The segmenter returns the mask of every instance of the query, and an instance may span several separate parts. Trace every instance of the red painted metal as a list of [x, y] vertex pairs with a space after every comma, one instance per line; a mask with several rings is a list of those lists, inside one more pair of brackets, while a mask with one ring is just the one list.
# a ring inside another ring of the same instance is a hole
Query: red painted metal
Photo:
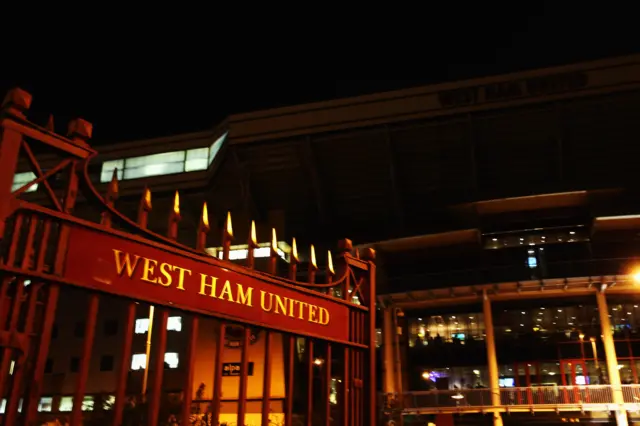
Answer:
[[[179, 193], [169, 214], [166, 237], [146, 229], [152, 207], [149, 189], [142, 194], [137, 220], [130, 219], [114, 208], [119, 191], [116, 171], [103, 198], [89, 181], [89, 161], [98, 154], [87, 144], [92, 132], [92, 124], [80, 119], [71, 121], [67, 138], [54, 133], [52, 123], [46, 129], [29, 122], [25, 114], [31, 104], [31, 95], [16, 89], [6, 96], [0, 115], [0, 237], [4, 243], [0, 251], [0, 329], [10, 331], [12, 337], [0, 347], [0, 391], [8, 388], [8, 401], [3, 424], [35, 424], [61, 286], [75, 286], [88, 293], [89, 300], [80, 365], [74, 390], [74, 403], [70, 417], [71, 425], [82, 425], [86, 413], [82, 409], [102, 292], [129, 299], [116, 377], [112, 425], [121, 425], [128, 392], [127, 387], [137, 303], [144, 302], [157, 305], [148, 405], [147, 423], [156, 425], [166, 420], [160, 418], [169, 309], [180, 309], [187, 318], [188, 337], [183, 382], [183, 405], [180, 418], [182, 424], [189, 422], [200, 314], [219, 320], [211, 409], [214, 425], [220, 420], [222, 395], [222, 369], [228, 320], [244, 326], [238, 399], [237, 424], [246, 422], [251, 327], [264, 328], [264, 369], [260, 414], [263, 425], [271, 422], [271, 389], [274, 336], [282, 333], [285, 367], [285, 390], [284, 413], [286, 426], [293, 424], [294, 416], [305, 414], [309, 426], [322, 417], [322, 423], [355, 426], [376, 424], [375, 353], [375, 267], [373, 250], [355, 254], [350, 240], [340, 242], [337, 273], [329, 263], [326, 283], [316, 283], [317, 266], [313, 247], [306, 282], [297, 281], [299, 260], [294, 239], [287, 280], [276, 276], [279, 256], [274, 229], [267, 273], [256, 272], [253, 250], [257, 245], [253, 223], [248, 238], [250, 249], [246, 268], [228, 262], [233, 233], [230, 213], [223, 234], [223, 261], [204, 254], [210, 224], [205, 204], [194, 249], [178, 243]], [[251, 302], [229, 303], [222, 293], [202, 293], [202, 275], [217, 278], [219, 292], [226, 282], [252, 288]], [[261, 291], [295, 301], [304, 315], [278, 314], [260, 308]], [[100, 224], [78, 218], [72, 214], [80, 188], [86, 200], [100, 210]], [[20, 164], [28, 166], [36, 178], [12, 192], [14, 175]], [[42, 146], [59, 153], [60, 161], [43, 169], [38, 161]], [[27, 189], [37, 184], [44, 201], [36, 203], [24, 200]], [[330, 397], [333, 378], [340, 380], [335, 416]], [[133, 262], [130, 275], [118, 255], [114, 250], [131, 254]], [[305, 338], [306, 358], [299, 360], [296, 342], [299, 337]], [[12, 383], [6, 378], [10, 360], [17, 360]], [[318, 319], [320, 310], [331, 316], [328, 325]], [[302, 402], [306, 413], [299, 413], [293, 400]], [[173, 285], [167, 285], [164, 272], [172, 273]], [[24, 400], [22, 415], [17, 411], [21, 396]], [[324, 355], [324, 362], [315, 363], [315, 358]], [[56, 188], [49, 181], [56, 174]], [[60, 196], [59, 181], [64, 185]]]

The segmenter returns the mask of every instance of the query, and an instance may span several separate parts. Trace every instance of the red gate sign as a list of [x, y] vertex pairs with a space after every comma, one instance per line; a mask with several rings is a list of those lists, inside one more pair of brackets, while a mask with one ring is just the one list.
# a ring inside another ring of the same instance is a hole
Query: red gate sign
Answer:
[[79, 286], [118, 295], [214, 316], [218, 315], [242, 322], [247, 322], [285, 331], [348, 342], [349, 309], [346, 305], [287, 286], [279, 285], [184, 255], [180, 255], [122, 237], [88, 228], [71, 227], [64, 273], [64, 277]]

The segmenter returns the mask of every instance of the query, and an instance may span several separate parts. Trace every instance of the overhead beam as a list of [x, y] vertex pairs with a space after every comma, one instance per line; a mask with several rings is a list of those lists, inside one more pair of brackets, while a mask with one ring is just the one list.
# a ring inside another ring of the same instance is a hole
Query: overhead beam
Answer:
[[307, 136], [301, 146], [301, 151], [303, 159], [303, 164], [308, 172], [315, 198], [319, 218], [321, 223], [327, 224], [330, 220], [327, 207], [327, 200], [320, 177], [316, 160], [311, 143], [311, 137]]
[[399, 230], [403, 230], [405, 217], [402, 199], [399, 190], [398, 185], [396, 161], [396, 155], [390, 131], [388, 126], [385, 126], [385, 136], [389, 161], [389, 175], [391, 191], [392, 204], [397, 226]]

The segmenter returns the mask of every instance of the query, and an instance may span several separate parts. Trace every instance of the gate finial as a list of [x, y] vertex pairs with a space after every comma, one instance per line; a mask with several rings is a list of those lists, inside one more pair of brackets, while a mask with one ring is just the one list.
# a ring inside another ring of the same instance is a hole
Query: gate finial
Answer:
[[297, 265], [299, 261], [297, 249], [296, 239], [294, 237], [292, 240], [291, 253], [290, 252], [289, 274], [289, 279], [294, 280], [296, 279], [297, 271]]
[[182, 218], [181, 219], [180, 208], [179, 193], [177, 190], [175, 193], [173, 207], [172, 211], [170, 212], [168, 224], [168, 237], [172, 239], [177, 239], [178, 233], [178, 225]]
[[205, 201], [203, 204], [202, 213], [198, 229], [197, 246], [197, 250], [204, 251], [206, 247], [206, 243], [207, 235], [210, 230], [210, 224], [208, 214], [207, 204]]
[[92, 132], [93, 128], [92, 124], [85, 120], [80, 118], [78, 118], [73, 120], [69, 123], [67, 135], [75, 144], [88, 147], [87, 141], [92, 138]]
[[278, 253], [277, 248], [278, 250], [277, 242], [278, 244], [277, 238], [276, 229], [272, 227], [272, 235], [270, 247], [270, 257], [269, 268], [268, 272], [273, 275], [276, 275], [277, 263]]
[[233, 239], [233, 229], [231, 216], [230, 212], [228, 212], [225, 226], [223, 232], [222, 240], [223, 244], [223, 260], [229, 260], [229, 256], [231, 243]]
[[148, 227], [147, 226], [148, 220], [148, 213], [152, 210], [151, 193], [150, 189], [147, 187], [145, 187], [140, 203], [138, 213], [138, 225], [144, 228]]
[[330, 283], [332, 279], [335, 274], [335, 273], [332, 256], [330, 249], [327, 253], [327, 276]]
[[20, 88], [14, 88], [7, 93], [2, 103], [2, 110], [8, 114], [11, 115], [23, 118], [25, 117], [25, 112], [30, 108], [32, 101], [32, 95]]
[[257, 239], [256, 226], [255, 221], [251, 220], [251, 225], [250, 234], [248, 240], [247, 267], [253, 269], [255, 265], [255, 250], [258, 246]]
[[315, 277], [317, 269], [317, 265], [316, 258], [315, 249], [314, 245], [310, 245], [310, 258], [309, 263], [308, 282], [311, 283], [315, 283]]

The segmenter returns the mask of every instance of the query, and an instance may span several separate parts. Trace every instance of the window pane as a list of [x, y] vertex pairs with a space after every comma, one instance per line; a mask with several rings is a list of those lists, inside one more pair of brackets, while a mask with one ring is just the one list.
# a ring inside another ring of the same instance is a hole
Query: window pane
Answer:
[[53, 398], [51, 397], [42, 397], [40, 400], [38, 407], [38, 411], [41, 412], [51, 412], [52, 410], [52, 406]]
[[182, 317], [178, 316], [174, 316], [176, 317], [169, 317], [168, 319], [167, 326], [167, 330], [170, 331], [181, 331], [182, 327]]
[[164, 361], [166, 365], [167, 364], [168, 368], [172, 368], [173, 369], [177, 368], [179, 364], [179, 360], [178, 353], [172, 352], [165, 353]]
[[92, 396], [85, 396], [83, 400], [82, 409], [82, 411], [93, 411], [94, 407], [94, 397]]
[[106, 410], [112, 410], [115, 403], [115, 397], [114, 395], [110, 395], [106, 397], [103, 402], [103, 409]]
[[113, 171], [116, 167], [118, 170], [118, 176], [117, 174], [118, 179], [123, 179], [124, 159], [115, 160], [107, 161], [102, 164], [101, 175], [100, 182], [111, 182]]
[[124, 179], [134, 179], [160, 175], [183, 173], [185, 164], [182, 160], [181, 162], [150, 164], [134, 168], [125, 167]]
[[0, 414], [4, 414], [6, 409], [7, 400], [6, 399], [2, 399], [0, 402]]
[[147, 318], [143, 318], [141, 319], [137, 319], [135, 323], [135, 333], [138, 334], [143, 334], [147, 332], [149, 328], [149, 319]]
[[[35, 179], [36, 179], [36, 175], [32, 172], [25, 172], [19, 173], [14, 174], [14, 178], [12, 187], [12, 191], [16, 191], [27, 183]], [[32, 192], [37, 190], [39, 184], [34, 184], [25, 192]]]
[[130, 158], [127, 158], [125, 162], [125, 169], [131, 168], [135, 168], [150, 165], [162, 164], [169, 163], [176, 163], [178, 162], [183, 163], [185, 160], [185, 151], [175, 151], [173, 152], [169, 152], [150, 155]]
[[132, 356], [131, 369], [132, 370], [141, 370], [145, 369], [146, 365], [146, 356], [145, 352], [140, 354], [135, 354]]
[[73, 405], [73, 397], [67, 396], [60, 398], [59, 411], [62, 412], [68, 412], [72, 411]]
[[208, 162], [209, 166], [212, 163], [223, 144], [228, 134], [229, 133], [225, 133], [214, 142], [210, 147], [209, 152]]
[[208, 160], [209, 148], [201, 148], [191, 149], [187, 151], [186, 157], [185, 168], [185, 172], [200, 170], [206, 170], [208, 166]]

